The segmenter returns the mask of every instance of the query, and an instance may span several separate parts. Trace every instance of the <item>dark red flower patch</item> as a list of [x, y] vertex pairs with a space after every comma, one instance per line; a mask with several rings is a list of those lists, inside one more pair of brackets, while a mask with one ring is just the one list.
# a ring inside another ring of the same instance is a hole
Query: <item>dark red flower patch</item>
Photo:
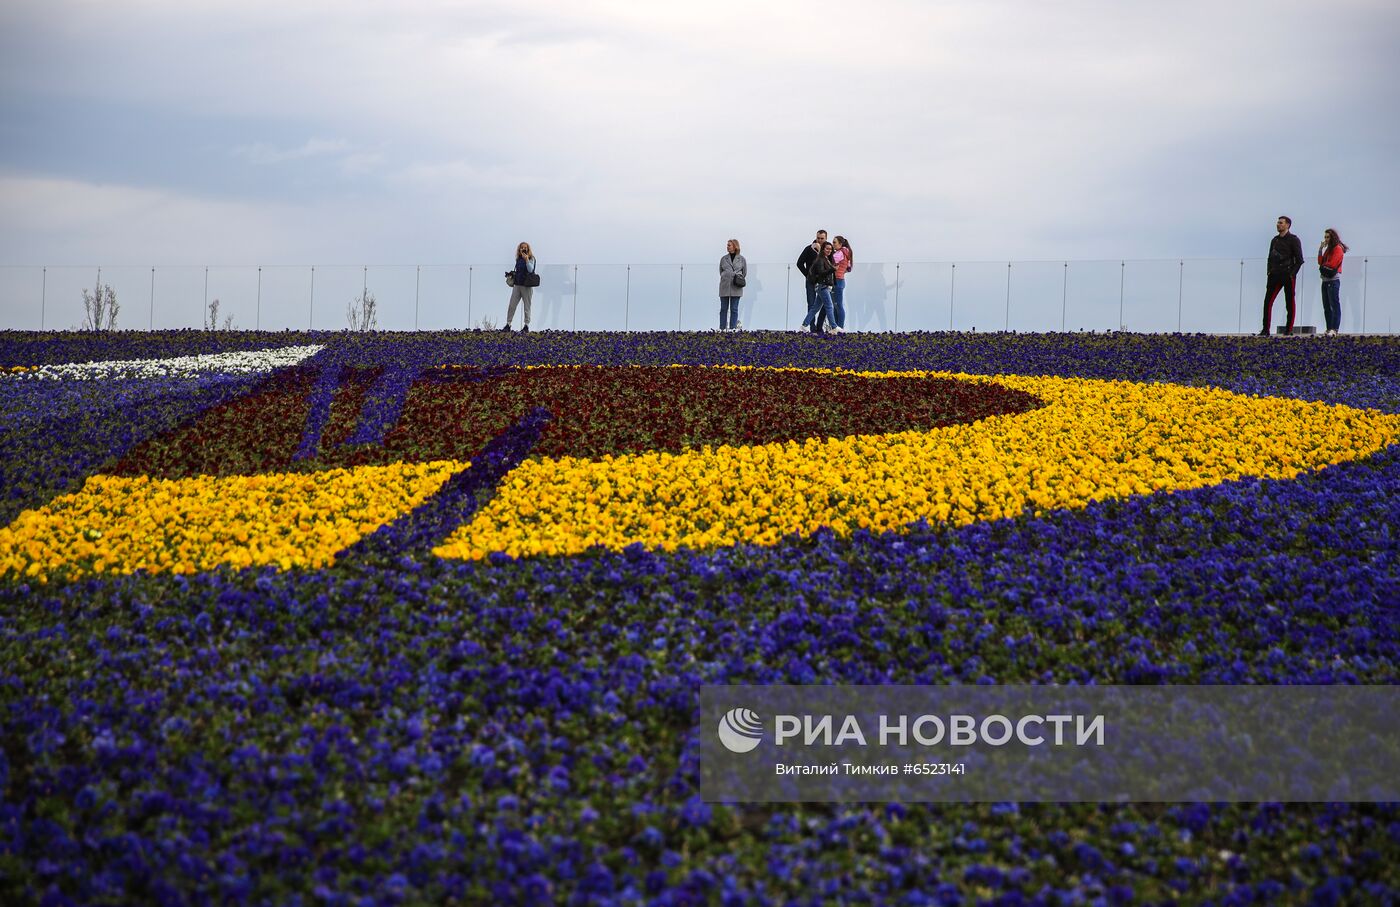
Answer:
[[301, 436], [309, 408], [308, 397], [317, 377], [316, 369], [294, 368], [271, 376], [250, 394], [211, 409], [191, 423], [145, 441], [129, 451], [111, 470], [113, 474], [131, 476], [145, 475], [169, 478], [193, 475], [224, 475], [253, 473], [275, 468], [272, 464], [290, 463]]
[[[143, 442], [121, 459], [111, 471], [118, 475], [146, 475], [165, 478], [199, 475], [242, 475], [266, 472], [319, 470], [327, 467], [325, 457], [299, 461], [293, 458], [300, 444], [311, 409], [310, 397], [320, 370], [311, 368], [293, 368], [270, 377], [257, 391], [210, 410], [190, 424]], [[378, 374], [377, 369], [345, 369], [334, 396], [330, 418], [321, 440], [320, 451], [335, 450], [344, 458], [352, 452], [338, 445], [353, 432], [366, 390]]]
[[292, 370], [276, 377], [256, 393], [213, 410], [193, 424], [141, 445], [118, 464], [118, 475], [224, 475], [447, 459], [469, 460], [533, 408], [544, 407], [554, 416], [533, 451], [533, 455], [595, 457], [657, 450], [673, 452], [710, 445], [750, 445], [793, 440], [926, 429], [1030, 410], [1041, 404], [1037, 397], [998, 386], [932, 377], [867, 378], [849, 374], [686, 367], [550, 367], [487, 373], [472, 369], [430, 370], [410, 386], [396, 423], [384, 433], [382, 444], [349, 444], [369, 408], [385, 402], [372, 400], [379, 369], [345, 369], [314, 458], [294, 460], [311, 410], [309, 399], [318, 374], [313, 370]]
[[991, 416], [1028, 411], [1042, 404], [1035, 396], [998, 386], [932, 377], [878, 378], [796, 371], [656, 367], [584, 369], [540, 369], [514, 375], [500, 382], [502, 392], [517, 382], [532, 404], [548, 408], [555, 416], [533, 452], [538, 455], [595, 457], [657, 450], [671, 452], [708, 445], [753, 445], [801, 439], [917, 430], [974, 421]]

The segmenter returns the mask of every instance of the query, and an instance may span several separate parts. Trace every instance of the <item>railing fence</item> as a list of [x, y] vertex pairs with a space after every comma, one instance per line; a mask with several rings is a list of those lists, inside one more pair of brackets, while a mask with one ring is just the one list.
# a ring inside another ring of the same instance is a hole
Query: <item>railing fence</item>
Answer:
[[[1265, 284], [1263, 259], [1176, 259], [1167, 260], [943, 262], [857, 262], [846, 280], [847, 330], [1105, 331], [1249, 333], [1259, 330]], [[219, 300], [219, 321], [232, 316], [234, 327], [261, 330], [346, 328], [349, 304], [364, 292], [375, 295], [381, 330], [432, 330], [503, 325], [509, 291], [502, 278], [509, 265], [349, 266], [0, 266], [0, 329], [77, 329], [83, 321], [82, 291], [103, 282], [114, 287], [120, 307], [117, 328], [204, 328], [212, 301]], [[569, 264], [541, 264], [541, 285], [534, 293], [531, 328], [561, 330], [701, 330], [718, 326], [717, 264]], [[1351, 256], [1346, 261], [1341, 281], [1342, 330], [1347, 333], [1393, 333], [1400, 310], [1400, 256]], [[739, 312], [746, 329], [795, 329], [806, 312], [804, 280], [792, 264], [751, 262]], [[1323, 328], [1319, 277], [1310, 265], [1299, 274], [1297, 323]], [[1285, 322], [1283, 294], [1274, 304], [1274, 324]]]

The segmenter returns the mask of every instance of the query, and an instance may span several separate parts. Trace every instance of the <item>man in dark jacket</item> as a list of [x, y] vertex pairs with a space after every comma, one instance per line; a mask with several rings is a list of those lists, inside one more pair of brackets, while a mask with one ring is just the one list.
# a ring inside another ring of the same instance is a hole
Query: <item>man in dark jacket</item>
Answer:
[[[816, 285], [812, 279], [810, 272], [811, 266], [819, 256], [822, 246], [827, 240], [827, 231], [820, 229], [816, 231], [815, 240], [806, 246], [800, 254], [796, 262], [796, 266], [804, 278], [806, 293], [807, 311], [811, 310], [815, 301]], [[825, 319], [822, 314], [819, 318], [817, 330], [821, 330], [820, 322]]]
[[1271, 241], [1267, 265], [1267, 285], [1263, 316], [1263, 327], [1259, 336], [1268, 336], [1271, 326], [1272, 306], [1280, 290], [1284, 291], [1287, 313], [1287, 324], [1283, 333], [1291, 336], [1295, 319], [1295, 285], [1296, 275], [1304, 263], [1301, 241], [1291, 233], [1291, 218], [1281, 215], [1276, 222], [1277, 235]]

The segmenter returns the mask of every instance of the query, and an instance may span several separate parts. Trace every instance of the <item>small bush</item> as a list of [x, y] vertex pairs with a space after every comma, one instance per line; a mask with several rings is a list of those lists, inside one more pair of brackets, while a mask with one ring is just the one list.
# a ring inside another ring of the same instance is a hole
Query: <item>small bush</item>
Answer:
[[82, 293], [85, 314], [83, 326], [83, 330], [100, 331], [109, 331], [114, 329], [119, 310], [119, 306], [115, 292], [109, 285], [100, 284], [100, 279], [92, 293], [83, 288]]
[[373, 294], [366, 290], [347, 305], [347, 320], [351, 331], [363, 332], [373, 330], [377, 327], [377, 303]]
[[229, 331], [233, 330], [233, 315], [226, 316], [221, 326], [218, 319], [220, 304], [220, 300], [217, 297], [210, 302], [206, 313], [204, 326], [205, 330], [210, 331], [222, 330]]

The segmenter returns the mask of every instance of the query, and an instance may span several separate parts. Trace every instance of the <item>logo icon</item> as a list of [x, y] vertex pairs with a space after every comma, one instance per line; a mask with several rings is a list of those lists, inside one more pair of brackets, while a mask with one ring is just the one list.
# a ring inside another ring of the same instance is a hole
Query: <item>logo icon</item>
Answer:
[[762, 741], [762, 724], [760, 716], [753, 711], [745, 708], [736, 708], [728, 711], [721, 719], [718, 726], [718, 735], [721, 743], [733, 753], [747, 753], [756, 748]]

